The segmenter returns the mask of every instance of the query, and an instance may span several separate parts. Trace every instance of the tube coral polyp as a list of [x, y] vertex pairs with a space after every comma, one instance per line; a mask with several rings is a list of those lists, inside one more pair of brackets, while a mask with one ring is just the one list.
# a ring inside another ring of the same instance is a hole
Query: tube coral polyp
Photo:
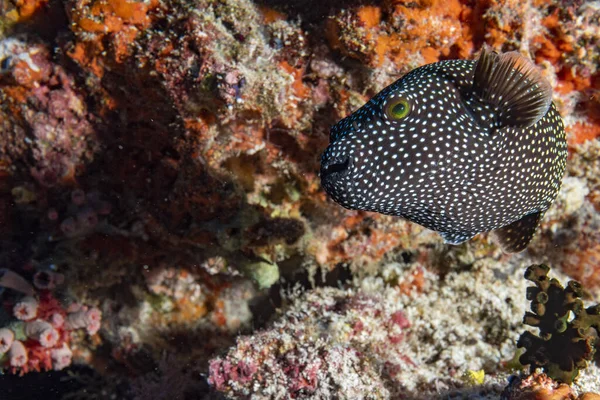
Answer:
[[[67, 213], [58, 226], [63, 235], [69, 238], [81, 236], [92, 233], [100, 221], [100, 216], [105, 216], [111, 213], [112, 207], [110, 203], [101, 199], [100, 193], [96, 192], [85, 193], [82, 189], [77, 189], [71, 193], [71, 205]], [[58, 215], [52, 220], [57, 221]]]
[[93, 335], [97, 333], [101, 326], [102, 313], [98, 308], [79, 305], [68, 310], [47, 291], [42, 291], [37, 299], [30, 296], [23, 297], [13, 308], [13, 314], [16, 319], [8, 326], [0, 328], [0, 355], [6, 352], [8, 357], [0, 358], [0, 372], [4, 369], [12, 373], [24, 374], [30, 371], [55, 370], [60, 370], [71, 364], [73, 354], [69, 344], [72, 338], [71, 333], [77, 329], [84, 328], [88, 334]]
[[28, 337], [37, 341], [44, 347], [54, 347], [59, 339], [59, 334], [57, 330], [49, 323], [40, 319], [26, 323], [25, 328], [25, 332]]
[[11, 329], [5, 328], [0, 328], [0, 355], [6, 353], [11, 347], [14, 341], [14, 334]]
[[52, 349], [50, 353], [52, 364], [54, 370], [61, 370], [66, 367], [70, 365], [72, 360], [72, 350], [68, 347], [66, 343], [63, 343], [63, 347], [59, 348]]
[[50, 271], [39, 271], [34, 275], [33, 280], [34, 286], [39, 289], [43, 289], [50, 290], [55, 288], [64, 282], [64, 275]]
[[69, 329], [76, 329], [85, 328], [88, 332], [91, 335], [95, 334], [100, 327], [101, 315], [101, 311], [95, 307], [90, 309], [83, 307], [80, 310], [67, 314], [66, 325]]
[[71, 194], [71, 200], [73, 204], [78, 205], [78, 206], [83, 205], [86, 200], [85, 194], [83, 190], [79, 189], [75, 189]]
[[34, 297], [30, 296], [26, 296], [19, 301], [13, 308], [13, 314], [17, 319], [25, 321], [34, 319], [37, 315], [38, 305], [38, 301]]
[[14, 368], [24, 367], [28, 361], [28, 357], [27, 350], [24, 344], [20, 341], [14, 341], [10, 348], [8, 353], [10, 366]]
[[59, 328], [63, 327], [65, 320], [62, 314], [56, 312], [50, 316], [49, 321], [53, 327], [58, 329]]

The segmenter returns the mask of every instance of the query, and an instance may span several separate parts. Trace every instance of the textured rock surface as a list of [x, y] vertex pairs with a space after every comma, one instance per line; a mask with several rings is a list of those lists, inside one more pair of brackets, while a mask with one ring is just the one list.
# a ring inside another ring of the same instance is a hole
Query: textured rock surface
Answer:
[[[55, 309], [67, 317], [73, 304], [101, 311], [101, 329], [68, 329], [69, 361], [89, 366], [93, 372], [78, 372], [71, 386], [100, 396], [127, 398], [219, 398], [215, 390], [242, 398], [253, 392], [266, 398], [345, 396], [383, 398], [498, 398], [507, 384], [526, 305], [523, 268], [534, 263], [549, 263], [560, 277], [580, 280], [597, 302], [600, 291], [599, 185], [600, 77], [598, 69], [600, 4], [596, 1], [429, 0], [376, 2], [245, 0], [13, 0], [0, 3], [0, 265], [30, 283], [36, 299], [56, 299]], [[450, 58], [472, 58], [484, 43], [500, 51], [517, 50], [533, 57], [551, 83], [569, 135], [570, 157], [564, 188], [526, 253], [504, 256], [485, 234], [460, 247], [445, 246], [435, 234], [396, 218], [341, 209], [326, 198], [317, 175], [320, 154], [328, 142], [329, 128], [403, 73], [422, 64]], [[0, 279], [0, 328], [14, 326], [13, 306], [21, 301], [28, 284]], [[594, 364], [582, 372], [573, 393], [600, 391]], [[3, 377], [16, 396], [27, 390], [26, 378]], [[280, 333], [288, 328], [306, 332], [303, 336]], [[327, 364], [328, 353], [339, 363]], [[278, 377], [268, 387], [265, 377]], [[46, 363], [42, 370], [63, 365]]]

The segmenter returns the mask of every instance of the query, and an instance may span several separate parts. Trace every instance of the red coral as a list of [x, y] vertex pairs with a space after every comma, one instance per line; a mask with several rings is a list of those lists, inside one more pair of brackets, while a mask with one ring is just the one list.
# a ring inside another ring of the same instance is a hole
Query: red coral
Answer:
[[247, 362], [240, 360], [236, 365], [226, 360], [217, 360], [211, 360], [209, 369], [210, 371], [210, 375], [209, 382], [219, 388], [225, 388], [225, 384], [230, 381], [238, 382], [242, 384], [246, 384], [252, 380], [258, 368], [253, 362]]
[[[31, 371], [56, 370], [62, 369], [70, 364], [72, 355], [69, 345], [71, 341], [71, 334], [74, 329], [86, 328], [90, 335], [95, 334], [100, 327], [101, 313], [97, 308], [82, 307], [85, 322], [81, 327], [63, 323], [69, 315], [67, 309], [48, 291], [41, 291], [37, 300], [36, 320], [25, 323], [24, 330], [29, 339], [25, 341], [14, 341], [10, 347], [8, 360], [5, 360], [5, 365], [0, 364], [0, 368], [6, 368], [12, 373], [24, 374]], [[12, 333], [10, 325], [1, 329], [5, 336], [10, 337], [7, 331]]]

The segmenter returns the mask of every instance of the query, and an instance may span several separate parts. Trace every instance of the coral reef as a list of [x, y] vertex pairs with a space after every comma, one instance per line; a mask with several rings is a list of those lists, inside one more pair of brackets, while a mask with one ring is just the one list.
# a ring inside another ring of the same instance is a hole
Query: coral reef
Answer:
[[[54, 370], [61, 370], [70, 365], [73, 357], [73, 349], [81, 339], [77, 339], [76, 331], [82, 328], [90, 335], [94, 335], [100, 330], [102, 314], [98, 308], [85, 306], [75, 303], [64, 307], [49, 291], [42, 291], [35, 296], [24, 296], [15, 300], [12, 305], [12, 318], [0, 330], [0, 369], [14, 373], [23, 374], [31, 371]], [[2, 305], [10, 308], [11, 302], [7, 300]]]
[[79, 94], [73, 78], [63, 67], [52, 62], [50, 50], [43, 44], [31, 44], [17, 38], [5, 38], [0, 45], [0, 59], [4, 68], [0, 90], [3, 105], [0, 109], [0, 122], [4, 133], [0, 149], [4, 162], [10, 165], [18, 162], [26, 164], [13, 172], [29, 173], [40, 186], [51, 187], [59, 183], [73, 182], [75, 176], [93, 157], [97, 144], [94, 137], [93, 118], [88, 112], [83, 96]]
[[517, 347], [523, 347], [527, 350], [518, 358], [522, 364], [529, 365], [532, 372], [541, 367], [551, 378], [564, 382], [570, 383], [579, 376], [579, 371], [587, 366], [592, 359], [595, 352], [595, 346], [600, 330], [600, 305], [596, 305], [585, 308], [581, 299], [583, 292], [582, 286], [577, 281], [570, 281], [565, 289], [557, 280], [548, 278], [549, 267], [545, 265], [533, 265], [528, 268], [524, 277], [537, 285], [527, 289], [527, 299], [531, 301], [531, 312], [526, 313], [523, 322], [539, 329], [539, 337], [528, 331], [522, 334], [517, 343]]
[[393, 377], [405, 365], [414, 363], [403, 355], [398, 345], [403, 340], [404, 330], [411, 325], [402, 311], [380, 297], [338, 291], [330, 289], [308, 294], [288, 310], [284, 318], [267, 331], [248, 337], [239, 338], [235, 349], [230, 351], [225, 359], [215, 359], [210, 362], [209, 382], [217, 389], [233, 396], [247, 396], [255, 392], [270, 393], [274, 396], [285, 393], [292, 398], [383, 398], [389, 396], [389, 392], [381, 378], [380, 370]]
[[[599, 288], [600, 98], [598, 1], [485, 0], [386, 0], [381, 2], [282, 0], [10, 0], [0, 3], [0, 304], [0, 361], [8, 388], [18, 388], [39, 370], [74, 371], [72, 364], [84, 364], [96, 372], [77, 378], [86, 388], [70, 398], [153, 398], [220, 396], [216, 389], [233, 396], [295, 397], [500, 398], [522, 324], [525, 284], [519, 276], [523, 265], [548, 263], [567, 276], [583, 282], [596, 302]], [[551, 84], [569, 135], [570, 158], [567, 176], [557, 204], [549, 211], [528, 251], [509, 258], [484, 235], [460, 247], [447, 247], [432, 233], [397, 218], [341, 209], [326, 198], [317, 175], [320, 153], [327, 145], [329, 128], [403, 73], [421, 64], [451, 58], [473, 58], [484, 43], [500, 51], [517, 50], [534, 58]], [[571, 389], [574, 396], [599, 390], [592, 362]], [[274, 392], [259, 392], [264, 381]]]
[[517, 377], [511, 381], [510, 385], [504, 390], [502, 398], [506, 400], [596, 400], [600, 399], [600, 395], [594, 393], [586, 392], [577, 396], [571, 388], [566, 383], [559, 383], [551, 379], [543, 373], [534, 373], [526, 377]]
[[[238, 338], [237, 344], [222, 357], [211, 360], [209, 381], [217, 389], [235, 398], [258, 396], [273, 398], [289, 393], [298, 398], [328, 398], [334, 395], [349, 398], [400, 398], [421, 399], [444, 398], [471, 391], [498, 397], [504, 386], [505, 375], [492, 379], [486, 375], [480, 384], [468, 379], [469, 371], [497, 371], [502, 359], [510, 358], [515, 348], [516, 333], [511, 329], [518, 324], [524, 309], [510, 299], [519, 297], [518, 290], [524, 291], [524, 281], [516, 273], [505, 277], [507, 287], [498, 287], [491, 293], [489, 284], [500, 271], [500, 265], [479, 262], [471, 271], [449, 273], [444, 280], [436, 280], [431, 271], [421, 269], [418, 262], [407, 264], [389, 264], [378, 275], [365, 278], [344, 290], [328, 288], [316, 289], [303, 294], [290, 296], [292, 301], [268, 328], [253, 335]], [[419, 270], [422, 277], [408, 282], [401, 279]], [[332, 391], [332, 387], [342, 387], [346, 389]], [[484, 334], [486, 339], [472, 340]], [[445, 370], [443, 377], [435, 371]], [[426, 280], [429, 284], [422, 286], [421, 280]], [[333, 360], [337, 368], [331, 368]]]

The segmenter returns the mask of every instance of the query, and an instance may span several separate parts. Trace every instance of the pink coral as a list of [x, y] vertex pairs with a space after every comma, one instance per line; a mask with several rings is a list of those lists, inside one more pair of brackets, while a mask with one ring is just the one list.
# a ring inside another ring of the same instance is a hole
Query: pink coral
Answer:
[[34, 286], [39, 289], [43, 289], [50, 290], [55, 288], [64, 282], [64, 275], [50, 271], [39, 271], [34, 275], [33, 280]]
[[78, 225], [85, 230], [94, 228], [98, 222], [98, 216], [94, 210], [90, 207], [85, 207], [79, 211], [76, 216]]
[[390, 394], [378, 370], [378, 365], [388, 365], [389, 379], [394, 379], [400, 368], [414, 367], [414, 363], [402, 353], [400, 345], [404, 331], [411, 326], [404, 313], [376, 296], [325, 289], [311, 292], [298, 299], [271, 328], [248, 337], [238, 337], [237, 345], [224, 357], [211, 360], [209, 366], [209, 382], [216, 389], [234, 397], [257, 395], [256, 389], [285, 393], [291, 398], [328, 398], [331, 394], [328, 388], [342, 383], [359, 382], [348, 387], [347, 398], [366, 398], [367, 394], [385, 398]]
[[8, 353], [10, 365], [12, 367], [21, 367], [25, 366], [28, 361], [28, 357], [27, 350], [24, 344], [20, 341], [14, 341]]
[[86, 329], [89, 335], [93, 335], [97, 333], [100, 328], [102, 315], [101, 311], [98, 308], [94, 307], [87, 311], [85, 316], [87, 324], [86, 325]]
[[49, 323], [45, 321], [39, 319], [34, 321], [28, 322], [25, 326], [25, 332], [28, 337], [37, 341], [44, 347], [48, 348], [53, 347], [56, 345], [59, 339], [59, 334], [57, 330]]
[[[10, 128], [6, 130], [0, 148], [7, 148], [4, 157], [9, 163], [18, 160], [28, 165], [30, 174], [40, 186], [48, 188], [71, 180], [86, 162], [90, 161], [98, 145], [96, 141], [92, 115], [88, 113], [86, 101], [78, 91], [75, 81], [64, 68], [54, 62], [50, 48], [41, 44], [15, 40], [8, 56], [13, 60], [27, 60], [8, 64], [4, 74], [7, 78], [0, 87], [4, 105], [13, 110], [10, 120]], [[23, 134], [24, 130], [28, 132], [27, 137]]]
[[77, 189], [71, 192], [71, 200], [73, 204], [78, 205], [78, 206], [83, 205], [86, 200], [85, 192], [81, 189]]
[[51, 208], [47, 210], [47, 216], [50, 221], [54, 221], [58, 220], [59, 216], [57, 209]]
[[86, 314], [86, 310], [82, 309], [77, 310], [79, 311], [72, 312], [67, 315], [66, 320], [66, 327], [69, 329], [78, 329], [83, 328], [87, 326]]
[[11, 347], [13, 343], [14, 339], [14, 334], [11, 329], [5, 328], [0, 328], [0, 354], [6, 353]]
[[[50, 291], [45, 290], [40, 292], [38, 300], [25, 297], [19, 302], [20, 309], [29, 310], [33, 299], [36, 304], [36, 316], [27, 320], [24, 325], [24, 333], [29, 339], [16, 343], [10, 343], [15, 334], [14, 328], [8, 327], [0, 328], [0, 346], [11, 346], [13, 358], [9, 357], [0, 361], [0, 368], [6, 367], [12, 373], [24, 374], [32, 371], [38, 371], [54, 369], [58, 370], [70, 365], [72, 358], [70, 343], [74, 336], [71, 334], [73, 330], [83, 328], [91, 335], [95, 334], [99, 329], [101, 324], [101, 313], [98, 308], [85, 306], [75, 303], [70, 305], [71, 313], [54, 297]], [[70, 323], [67, 323], [70, 315]]]
[[71, 237], [76, 235], [78, 231], [78, 227], [76, 221], [73, 217], [69, 217], [62, 221], [60, 225], [60, 229], [67, 237]]
[[64, 319], [63, 315], [58, 312], [55, 312], [50, 316], [49, 321], [53, 327], [58, 329], [59, 328], [63, 327], [64, 323]]
[[21, 299], [13, 308], [13, 313], [15, 317], [21, 320], [25, 321], [34, 319], [37, 315], [38, 305], [38, 301], [34, 297], [30, 296], [26, 296]]
[[101, 319], [102, 315], [100, 310], [95, 307], [88, 309], [82, 306], [79, 310], [68, 314], [66, 320], [66, 326], [70, 329], [76, 329], [85, 328], [90, 335], [94, 335], [99, 330], [101, 323]]
[[63, 343], [63, 346], [60, 348], [52, 349], [50, 353], [51, 354], [52, 364], [54, 370], [61, 370], [70, 365], [72, 360], [72, 350], [68, 347], [66, 343]]
[[93, 191], [87, 194], [82, 190], [78, 189], [71, 193], [71, 204], [59, 226], [60, 231], [68, 238], [86, 236], [94, 232], [100, 220], [100, 216], [105, 216], [111, 213], [112, 207], [110, 203], [101, 199], [100, 193]]

